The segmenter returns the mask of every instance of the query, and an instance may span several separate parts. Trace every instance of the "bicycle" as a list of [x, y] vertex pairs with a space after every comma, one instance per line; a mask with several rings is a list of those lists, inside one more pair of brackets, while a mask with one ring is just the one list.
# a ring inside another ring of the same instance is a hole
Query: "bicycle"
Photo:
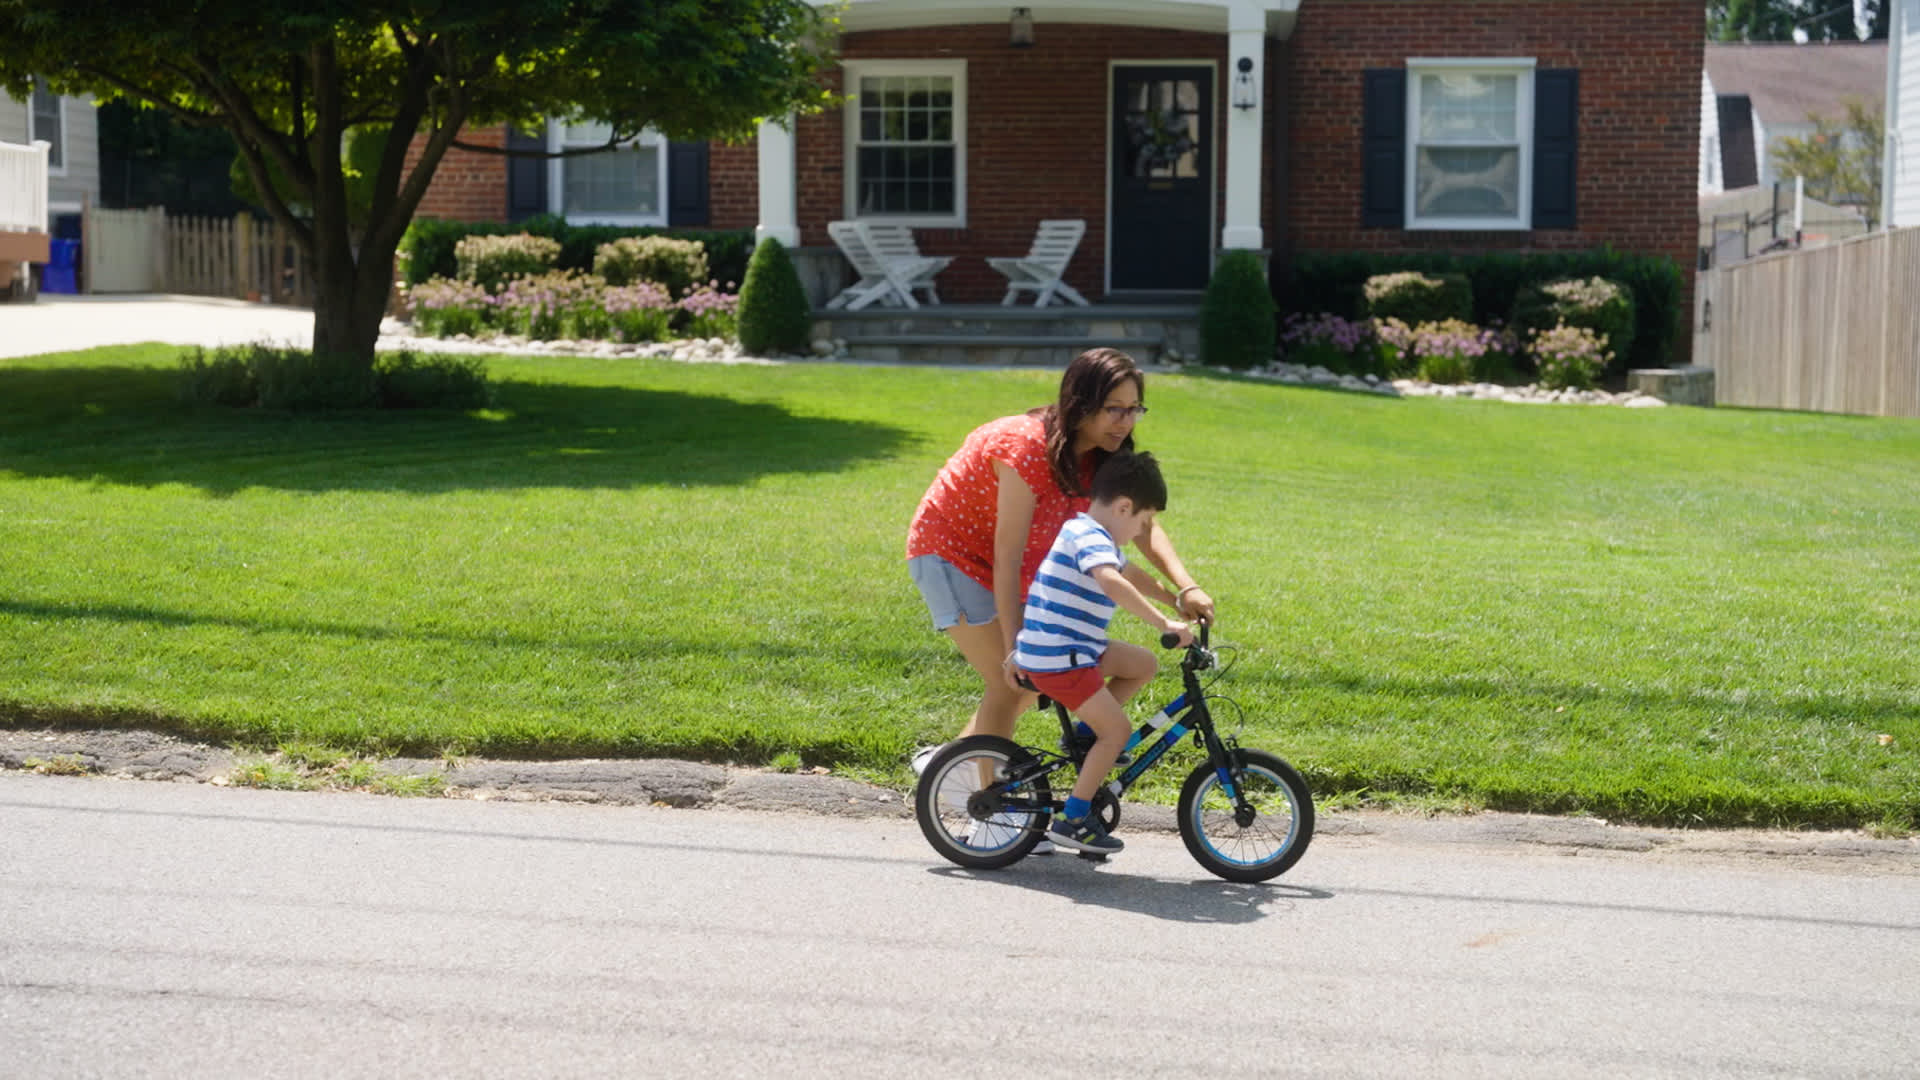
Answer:
[[[1290, 764], [1275, 754], [1240, 747], [1234, 737], [1218, 735], [1200, 673], [1216, 668], [1219, 657], [1209, 643], [1210, 627], [1202, 622], [1181, 663], [1184, 692], [1149, 718], [1130, 736], [1121, 760], [1132, 760], [1096, 794], [1093, 810], [1110, 831], [1119, 824], [1121, 797], [1191, 732], [1208, 757], [1184, 780], [1176, 820], [1189, 854], [1209, 872], [1234, 882], [1263, 882], [1286, 872], [1306, 852], [1314, 827], [1313, 803], [1306, 782]], [[999, 736], [973, 735], [948, 744], [930, 759], [915, 789], [916, 817], [929, 843], [949, 861], [972, 869], [1000, 869], [1021, 860], [1039, 843], [1064, 800], [1054, 797], [1050, 777], [1071, 765], [1078, 770], [1094, 740], [1092, 734], [1081, 734], [1066, 707], [1043, 696], [1038, 707], [1055, 711], [1063, 733], [1058, 751], [1025, 746]], [[1173, 649], [1179, 639], [1165, 634], [1161, 646]]]

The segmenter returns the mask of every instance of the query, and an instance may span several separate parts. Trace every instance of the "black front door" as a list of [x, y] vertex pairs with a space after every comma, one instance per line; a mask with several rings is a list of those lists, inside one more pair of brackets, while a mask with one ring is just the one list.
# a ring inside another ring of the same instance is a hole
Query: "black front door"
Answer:
[[1114, 69], [1111, 217], [1111, 290], [1203, 290], [1210, 276], [1211, 244], [1213, 96], [1211, 68], [1191, 66], [1118, 67]]

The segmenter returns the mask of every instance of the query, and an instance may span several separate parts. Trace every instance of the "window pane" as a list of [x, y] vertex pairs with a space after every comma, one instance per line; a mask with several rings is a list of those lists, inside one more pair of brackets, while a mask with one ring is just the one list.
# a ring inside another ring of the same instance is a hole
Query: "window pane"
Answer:
[[1446, 72], [1422, 74], [1419, 78], [1419, 140], [1430, 142], [1490, 142], [1515, 141], [1518, 137], [1518, 75]]
[[1519, 149], [1455, 149], [1420, 147], [1416, 155], [1415, 214], [1422, 217], [1454, 217], [1517, 218], [1519, 199]]
[[1127, 141], [1128, 175], [1141, 178], [1196, 178], [1199, 174], [1200, 135], [1199, 98], [1197, 83], [1185, 80], [1155, 80], [1130, 87], [1127, 96], [1127, 110], [1123, 120]]
[[612, 136], [613, 132], [610, 123], [565, 123], [560, 126], [560, 140], [567, 145], [604, 145]]
[[608, 153], [563, 159], [565, 211], [569, 214], [580, 213], [658, 215], [660, 204], [658, 147], [627, 147]]
[[861, 120], [855, 158], [855, 212], [859, 214], [953, 214], [956, 173], [954, 78], [947, 76], [902, 75], [898, 76], [864, 76], [859, 79]]
[[955, 152], [952, 148], [902, 148], [878, 147], [861, 149], [857, 155], [856, 202], [860, 214], [917, 213], [952, 213], [954, 209], [954, 174]]
[[53, 168], [64, 168], [64, 134], [59, 96], [48, 91], [41, 80], [36, 78], [31, 96], [32, 128], [30, 139], [35, 141], [44, 140], [50, 144], [48, 165]]

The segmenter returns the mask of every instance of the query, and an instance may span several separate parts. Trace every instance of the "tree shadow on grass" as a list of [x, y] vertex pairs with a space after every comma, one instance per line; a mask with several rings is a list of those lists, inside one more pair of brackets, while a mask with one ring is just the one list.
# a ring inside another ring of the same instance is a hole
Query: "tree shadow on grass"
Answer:
[[893, 455], [913, 441], [909, 430], [878, 423], [796, 415], [775, 404], [664, 390], [524, 381], [496, 381], [497, 404], [480, 411], [363, 411], [301, 414], [193, 406], [180, 402], [173, 368], [104, 366], [88, 368], [0, 368], [0, 469], [24, 476], [147, 486], [181, 483], [223, 496], [252, 486], [310, 492], [360, 490], [424, 493], [538, 487], [625, 489], [652, 486], [737, 486], [776, 474], [832, 472]]

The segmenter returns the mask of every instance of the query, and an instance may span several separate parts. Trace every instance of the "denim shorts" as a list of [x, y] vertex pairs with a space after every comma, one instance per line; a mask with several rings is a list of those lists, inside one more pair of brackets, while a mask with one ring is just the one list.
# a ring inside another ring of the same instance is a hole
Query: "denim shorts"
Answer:
[[925, 554], [908, 559], [909, 574], [921, 593], [931, 615], [935, 630], [944, 631], [963, 621], [969, 625], [977, 626], [992, 622], [997, 617], [993, 593], [968, 577], [950, 562], [937, 555]]

